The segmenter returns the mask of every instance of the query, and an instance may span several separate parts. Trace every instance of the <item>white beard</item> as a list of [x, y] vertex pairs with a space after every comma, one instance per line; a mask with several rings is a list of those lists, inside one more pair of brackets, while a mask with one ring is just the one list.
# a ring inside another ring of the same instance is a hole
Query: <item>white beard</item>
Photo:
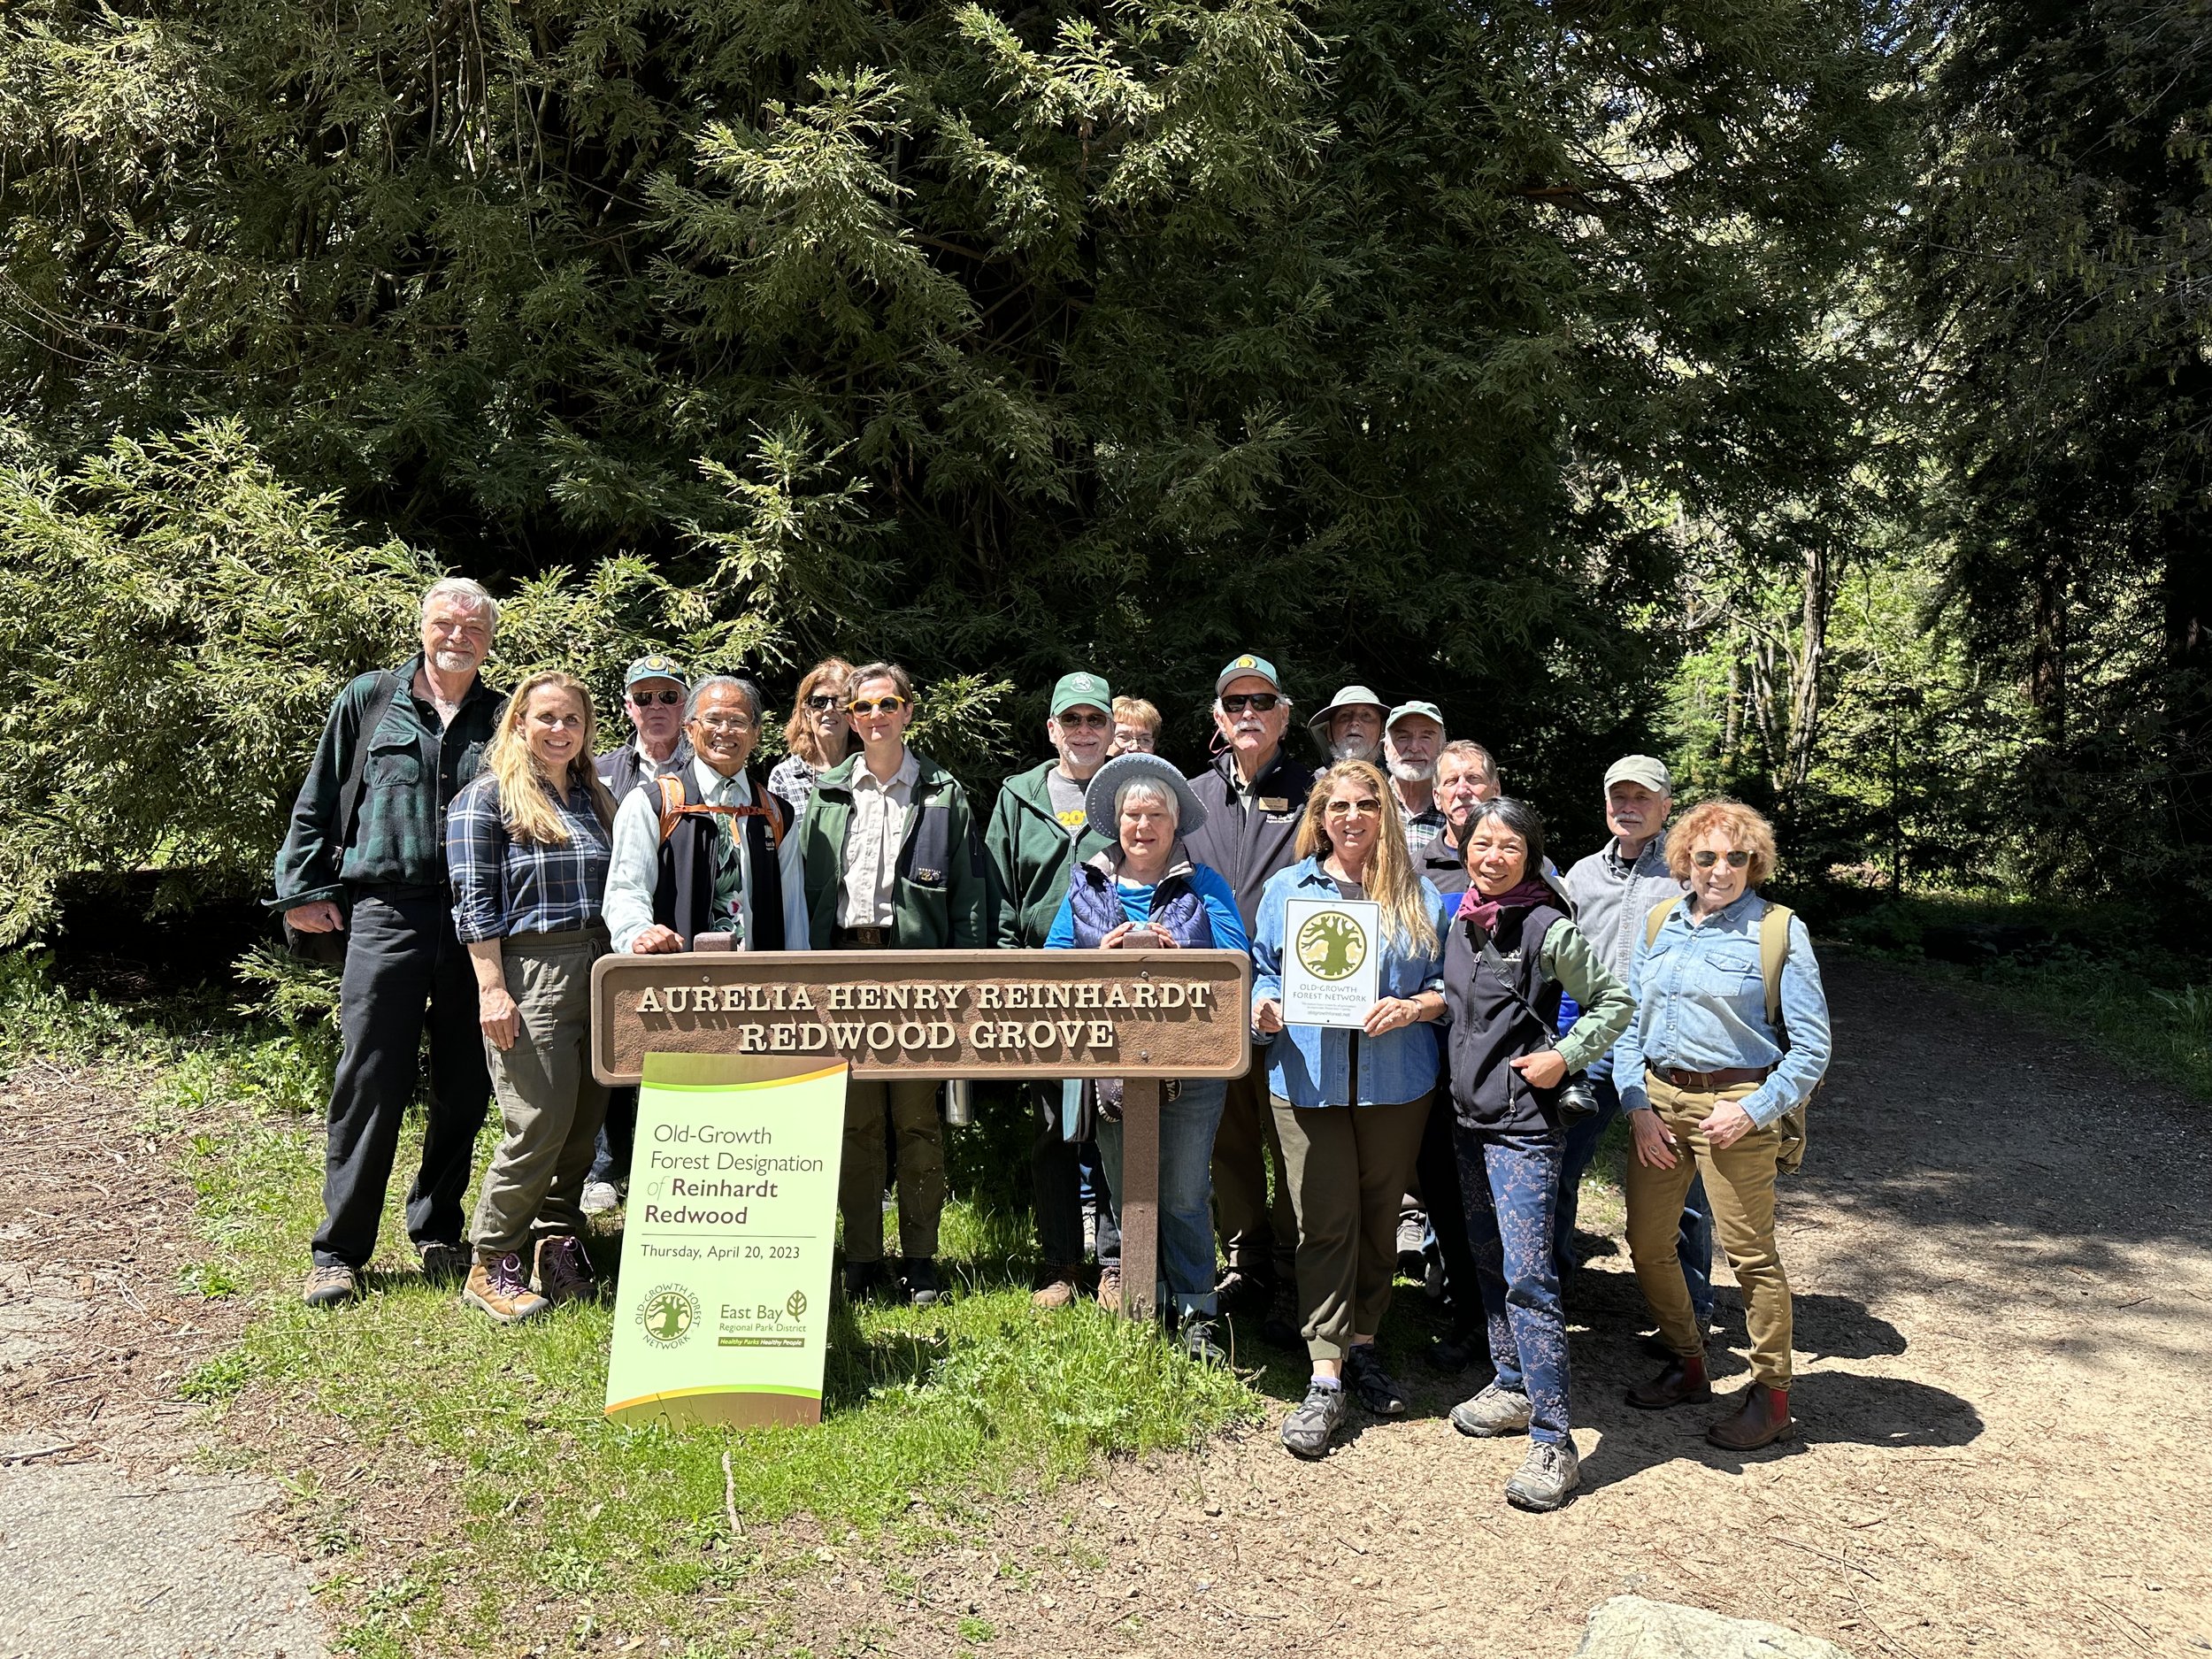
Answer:
[[477, 659], [468, 652], [453, 650], [433, 651], [430, 661], [439, 671], [449, 673], [459, 673], [473, 672], [479, 665]]
[[1393, 779], [1402, 783], [1432, 783], [1436, 774], [1435, 763], [1419, 764], [1393, 760], [1389, 764], [1388, 770]]
[[1353, 760], [1373, 762], [1377, 757], [1378, 746], [1369, 741], [1355, 736], [1348, 736], [1332, 744], [1329, 751], [1333, 760], [1340, 761]]

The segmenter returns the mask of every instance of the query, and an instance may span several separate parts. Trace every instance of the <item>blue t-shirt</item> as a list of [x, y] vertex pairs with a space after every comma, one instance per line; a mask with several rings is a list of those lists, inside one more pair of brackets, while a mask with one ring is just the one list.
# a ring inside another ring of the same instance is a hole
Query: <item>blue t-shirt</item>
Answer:
[[[1215, 948], [1248, 953], [1250, 948], [1233, 889], [1225, 878], [1209, 865], [1196, 864], [1187, 879], [1193, 892], [1200, 898], [1209, 918]], [[1117, 880], [1116, 890], [1125, 918], [1141, 925], [1149, 920], [1156, 887]], [[1064, 900], [1048, 933], [1044, 948], [1064, 949], [1075, 948], [1071, 891]]]

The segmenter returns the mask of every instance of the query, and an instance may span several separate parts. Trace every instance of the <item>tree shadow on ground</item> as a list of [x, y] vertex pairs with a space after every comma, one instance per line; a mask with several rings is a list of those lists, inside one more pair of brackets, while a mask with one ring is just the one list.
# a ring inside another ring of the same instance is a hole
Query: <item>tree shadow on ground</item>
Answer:
[[920, 1384], [950, 1352], [950, 1340], [942, 1332], [879, 1331], [872, 1335], [862, 1328], [849, 1302], [841, 1294], [834, 1297], [828, 1323], [823, 1392], [825, 1414], [867, 1404], [874, 1391]]

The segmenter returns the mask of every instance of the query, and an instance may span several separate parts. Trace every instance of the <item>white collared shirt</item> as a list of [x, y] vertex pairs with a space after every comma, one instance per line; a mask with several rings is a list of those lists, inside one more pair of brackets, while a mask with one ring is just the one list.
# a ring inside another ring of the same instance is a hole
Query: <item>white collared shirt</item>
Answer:
[[895, 920], [894, 888], [897, 861], [919, 768], [912, 750], [907, 749], [889, 782], [879, 781], [867, 767], [864, 754], [856, 759], [851, 776], [853, 810], [843, 848], [844, 877], [841, 890], [838, 919], [842, 927], [891, 926]]
[[[654, 923], [654, 902], [658, 880], [659, 803], [656, 790], [641, 787], [620, 803], [613, 828], [611, 865], [603, 910], [616, 952], [626, 952], [637, 936]], [[810, 949], [809, 918], [795, 821], [778, 852], [787, 949]], [[732, 858], [718, 874], [711, 930], [736, 933], [741, 948], [749, 948], [754, 935], [749, 883], [743, 879], [743, 860]], [[753, 805], [751, 786], [741, 772], [726, 779], [695, 757], [690, 764], [701, 795], [710, 804]], [[726, 849], [736, 844], [732, 831], [742, 820], [718, 818]]]

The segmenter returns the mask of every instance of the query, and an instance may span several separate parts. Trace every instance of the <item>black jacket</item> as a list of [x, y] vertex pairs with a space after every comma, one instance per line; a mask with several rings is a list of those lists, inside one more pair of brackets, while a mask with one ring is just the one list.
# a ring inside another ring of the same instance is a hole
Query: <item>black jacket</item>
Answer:
[[1212, 867], [1231, 884], [1248, 936], [1256, 936], [1257, 908], [1268, 878], [1296, 862], [1295, 840], [1316, 773], [1314, 767], [1290, 758], [1286, 745], [1256, 780], [1252, 810], [1247, 814], [1236, 787], [1233, 751], [1224, 752], [1208, 770], [1188, 780], [1208, 814], [1204, 826], [1182, 837], [1192, 861]]

